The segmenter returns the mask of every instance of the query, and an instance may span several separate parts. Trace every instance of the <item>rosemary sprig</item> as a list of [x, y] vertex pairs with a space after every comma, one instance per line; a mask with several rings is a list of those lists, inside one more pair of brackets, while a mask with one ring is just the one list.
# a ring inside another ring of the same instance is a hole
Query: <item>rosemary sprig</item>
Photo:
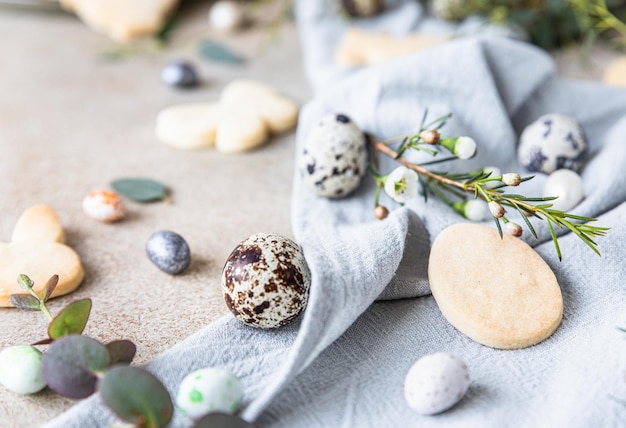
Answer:
[[[422, 183], [424, 197], [429, 192], [468, 217], [472, 217], [465, 212], [466, 206], [453, 201], [454, 197], [468, 202], [478, 198], [487, 203], [501, 238], [504, 224], [512, 235], [521, 236], [522, 230], [521, 226], [510, 221], [505, 215], [507, 208], [517, 211], [532, 234], [537, 238], [537, 233], [528, 217], [533, 217], [547, 222], [558, 258], [563, 259], [555, 228], [565, 228], [571, 231], [596, 253], [600, 255], [595, 238], [605, 235], [609, 228], [587, 224], [598, 220], [594, 218], [570, 214], [553, 208], [551, 202], [557, 197], [528, 197], [520, 194], [504, 192], [506, 187], [518, 185], [522, 182], [531, 180], [534, 176], [522, 177], [515, 173], [504, 174], [496, 176], [482, 169], [459, 174], [428, 170], [424, 166], [432, 163], [414, 164], [402, 156], [405, 151], [411, 149], [430, 152], [435, 156], [438, 152], [432, 149], [424, 150], [425, 146], [443, 145], [459, 158], [464, 158], [455, 151], [456, 145], [446, 146], [444, 142], [452, 140], [458, 141], [466, 137], [440, 139], [437, 131], [451, 115], [445, 115], [421, 128], [417, 134], [398, 138], [400, 145], [397, 150], [392, 149], [389, 142], [383, 142], [372, 139], [369, 140], [376, 154], [381, 153], [397, 161], [408, 169], [417, 173], [415, 180]], [[386, 217], [388, 209], [378, 204], [382, 188], [390, 195], [402, 195], [401, 199], [394, 197], [397, 202], [403, 202], [408, 198], [404, 194], [412, 177], [401, 172], [382, 177], [375, 168], [369, 168], [376, 181], [377, 187], [375, 198], [376, 215], [379, 219]], [[393, 187], [386, 187], [391, 179]], [[460, 149], [461, 153], [467, 153], [466, 149]], [[428, 128], [433, 126], [437, 129]]]

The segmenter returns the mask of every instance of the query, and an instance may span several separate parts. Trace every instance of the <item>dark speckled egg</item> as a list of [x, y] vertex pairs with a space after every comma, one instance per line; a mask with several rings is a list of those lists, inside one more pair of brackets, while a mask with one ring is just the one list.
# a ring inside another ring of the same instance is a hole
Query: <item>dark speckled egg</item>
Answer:
[[310, 272], [302, 251], [298, 244], [291, 240], [278, 234], [260, 233], [251, 236], [236, 247], [227, 258], [222, 275], [222, 288], [227, 306], [237, 319], [250, 326], [267, 329], [279, 327], [287, 324], [299, 315], [306, 306], [311, 279]]
[[320, 196], [331, 198], [341, 198], [347, 196], [358, 187], [367, 168], [367, 145], [365, 136], [350, 118], [342, 114], [332, 114], [324, 117], [311, 131], [304, 142], [302, 151], [298, 161], [298, 166], [303, 180], [313, 192]]
[[547, 114], [539, 118], [525, 128], [520, 138], [518, 149], [518, 161], [530, 171], [549, 174], [559, 169], [569, 169], [575, 171], [580, 171], [587, 157], [588, 151], [588, 144], [583, 129], [574, 119], [560, 114]]
[[159, 269], [170, 274], [177, 274], [183, 271], [189, 265], [191, 257], [189, 246], [182, 236], [172, 231], [158, 231], [151, 235], [146, 244], [146, 252], [148, 257]]

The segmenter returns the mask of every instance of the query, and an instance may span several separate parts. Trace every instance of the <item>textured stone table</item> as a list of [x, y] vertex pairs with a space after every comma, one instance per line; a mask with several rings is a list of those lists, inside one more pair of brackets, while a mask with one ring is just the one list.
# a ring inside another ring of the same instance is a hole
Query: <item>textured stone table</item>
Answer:
[[[223, 40], [250, 59], [243, 66], [221, 65], [200, 60], [193, 48], [198, 39], [212, 36], [206, 26], [207, 4], [197, 4], [184, 13], [169, 48], [158, 52], [139, 52], [117, 61], [104, 61], [100, 53], [114, 45], [103, 37], [93, 33], [73, 16], [59, 13], [46, 14], [0, 9], [0, 65], [0, 240], [9, 241], [13, 226], [24, 209], [39, 202], [49, 204], [57, 211], [66, 231], [68, 243], [81, 255], [86, 274], [83, 284], [75, 293], [49, 302], [54, 314], [72, 300], [89, 297], [93, 300], [92, 314], [85, 333], [104, 342], [123, 338], [132, 340], [139, 346], [135, 363], [143, 363], [228, 312], [220, 292], [220, 272], [227, 255], [242, 240], [255, 232], [272, 231], [290, 236], [290, 203], [294, 150], [294, 133], [274, 138], [264, 148], [241, 155], [225, 155], [213, 150], [189, 152], [175, 150], [158, 142], [154, 135], [155, 118], [160, 109], [175, 103], [216, 100], [223, 86], [235, 77], [253, 77], [276, 86], [282, 92], [303, 104], [311, 95], [302, 70], [297, 34], [292, 25], [286, 25], [273, 40], [267, 30], [252, 29]], [[129, 175], [154, 178], [171, 187], [172, 203], [128, 204], [128, 218], [117, 224], [102, 224], [82, 214], [81, 201], [89, 191], [108, 188], [111, 180]], [[32, 428], [48, 420], [75, 403], [46, 391], [30, 397], [17, 396], [0, 387], [0, 426]], [[184, 274], [172, 277], [158, 270], [145, 256], [145, 242], [152, 232], [164, 229], [174, 230], [186, 238], [192, 250], [192, 264]], [[0, 349], [15, 344], [32, 342], [44, 337], [47, 323], [42, 314], [0, 308]], [[189, 59], [198, 65], [204, 85], [194, 90], [174, 90], [161, 83], [158, 71], [169, 59]], [[613, 54], [599, 48], [593, 55], [593, 68], [582, 68], [576, 50], [557, 53], [562, 75], [598, 78]]]

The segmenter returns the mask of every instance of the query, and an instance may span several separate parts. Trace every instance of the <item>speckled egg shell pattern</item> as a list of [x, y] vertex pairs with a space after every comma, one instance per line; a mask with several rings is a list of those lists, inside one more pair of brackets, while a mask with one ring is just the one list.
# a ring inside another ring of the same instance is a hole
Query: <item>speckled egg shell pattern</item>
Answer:
[[187, 375], [180, 384], [176, 398], [176, 407], [184, 414], [194, 419], [199, 418], [211, 412], [221, 412], [232, 414], [239, 408], [244, 395], [243, 387], [239, 379], [226, 368], [211, 367], [197, 370]]
[[348, 195], [357, 188], [366, 170], [367, 160], [367, 152], [365, 136], [353, 122], [347, 116], [340, 114], [332, 114], [324, 117], [309, 134], [304, 143], [303, 150], [298, 163], [304, 182], [318, 195], [331, 198], [340, 198]]
[[126, 210], [121, 198], [117, 193], [108, 191], [95, 191], [88, 194], [83, 201], [83, 211], [91, 217], [97, 220], [105, 222], [113, 222], [121, 219], [126, 215]]
[[191, 259], [190, 249], [187, 243], [183, 237], [176, 233], [171, 231], [159, 231], [152, 234], [149, 238], [146, 245], [146, 252], [149, 259], [160, 269], [165, 272], [172, 274], [178, 274], [188, 267]]
[[588, 150], [588, 144], [583, 130], [576, 121], [569, 117], [558, 114], [548, 114], [541, 117], [526, 127], [521, 135], [518, 150], [518, 161], [530, 171], [549, 174], [558, 169], [564, 168], [576, 171], [580, 170], [586, 158]]
[[427, 415], [437, 414], [446, 410], [458, 403], [468, 390], [470, 383], [469, 371], [465, 362], [455, 355], [443, 352], [437, 352], [423, 357], [416, 361], [407, 374], [405, 381], [405, 398], [409, 407], [420, 414]]
[[226, 303], [233, 314], [241, 321], [250, 326], [261, 328], [275, 328], [287, 324], [297, 316], [306, 306], [310, 284], [310, 271], [300, 247], [293, 241], [280, 235], [268, 233], [259, 233], [250, 237], [235, 248], [226, 261], [222, 276], [222, 286]]

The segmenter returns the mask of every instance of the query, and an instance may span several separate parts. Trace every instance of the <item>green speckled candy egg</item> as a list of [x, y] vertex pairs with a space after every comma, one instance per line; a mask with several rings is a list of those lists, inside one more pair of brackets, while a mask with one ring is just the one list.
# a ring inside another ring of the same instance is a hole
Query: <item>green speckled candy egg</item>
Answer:
[[38, 349], [28, 345], [18, 345], [4, 349], [0, 354], [0, 383], [10, 390], [20, 394], [33, 394], [43, 389], [47, 385], [42, 374], [42, 354]]
[[176, 399], [177, 408], [184, 414], [193, 419], [197, 419], [211, 412], [222, 412], [232, 414], [239, 408], [243, 397], [243, 388], [240, 381], [236, 376], [225, 368], [206, 368], [195, 371], [189, 374], [184, 378], [179, 387]]

